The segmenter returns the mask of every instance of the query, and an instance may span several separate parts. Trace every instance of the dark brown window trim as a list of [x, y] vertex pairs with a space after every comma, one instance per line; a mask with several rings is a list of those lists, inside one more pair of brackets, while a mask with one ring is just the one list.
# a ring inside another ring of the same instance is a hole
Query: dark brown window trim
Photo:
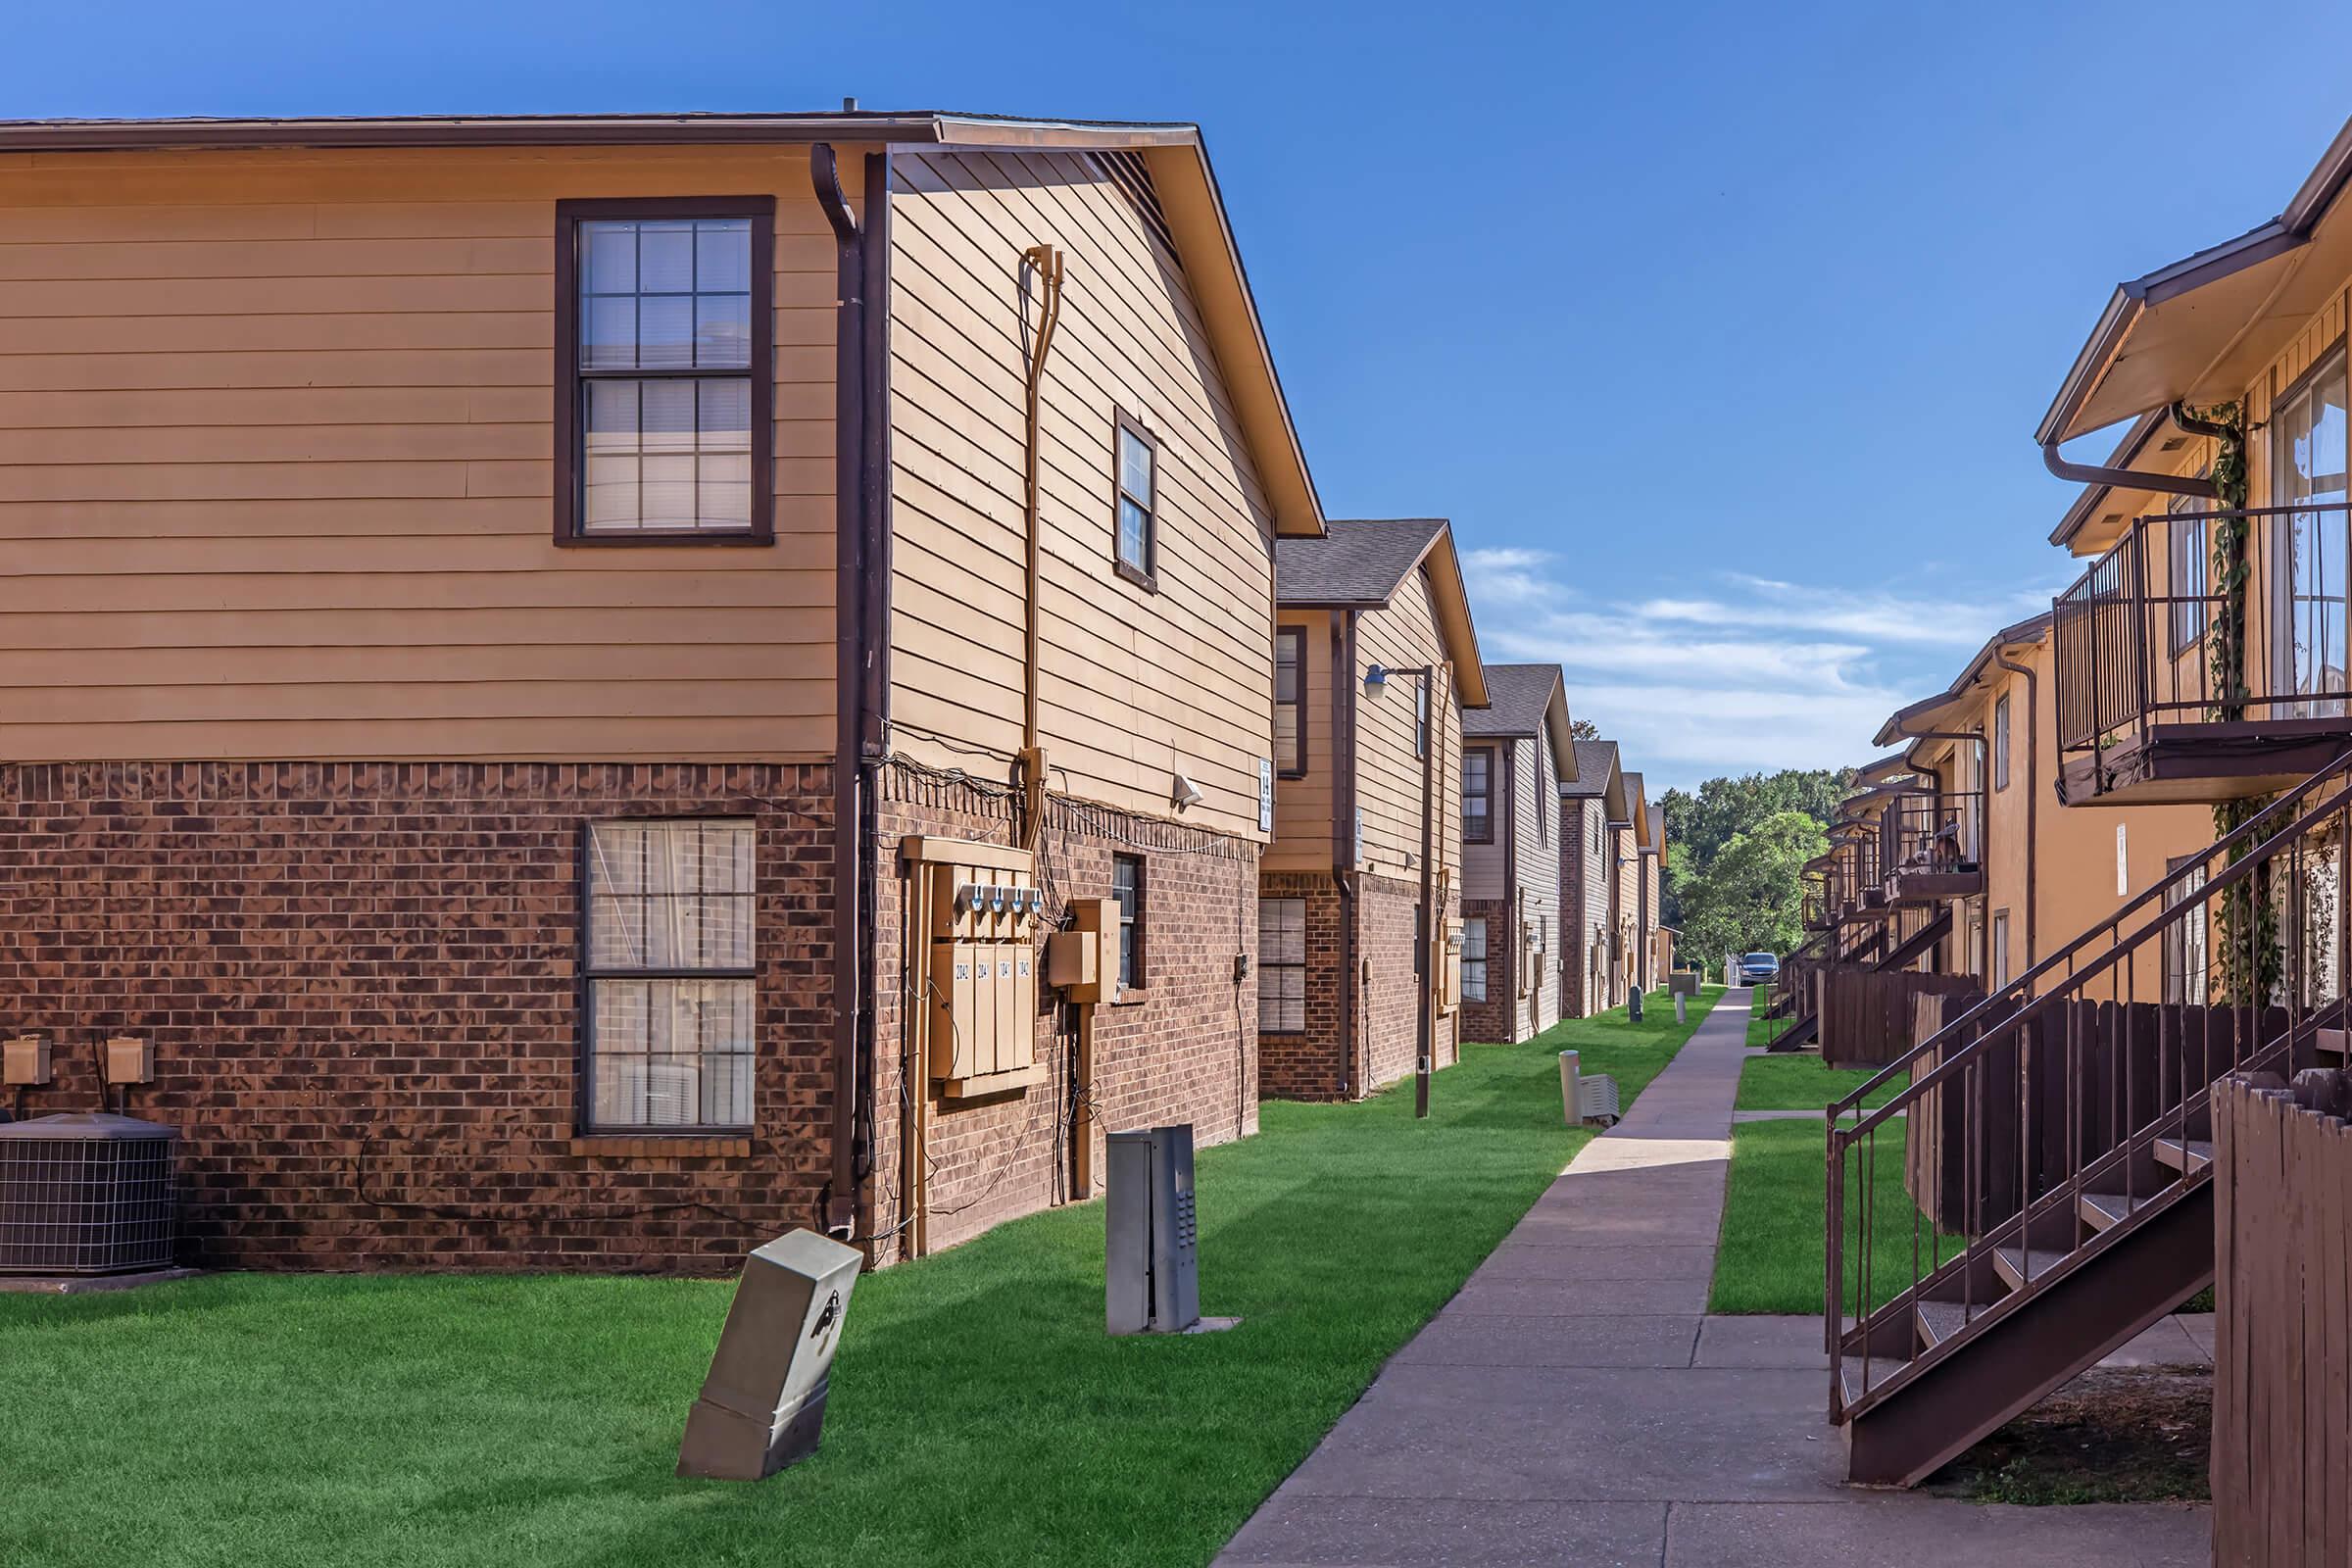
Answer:
[[[1158, 502], [1162, 486], [1160, 442], [1139, 418], [1114, 406], [1111, 438], [1110, 486], [1111, 556], [1115, 574], [1151, 593], [1158, 592], [1157, 573], [1158, 525], [1161, 514]], [[1121, 483], [1119, 434], [1123, 429], [1144, 443], [1152, 454], [1152, 493], [1147, 514], [1144, 564], [1140, 568], [1121, 557], [1119, 535], [1119, 504], [1126, 494]]]
[[1461, 798], [1465, 802], [1463, 832], [1464, 842], [1485, 844], [1494, 842], [1494, 816], [1495, 776], [1498, 763], [1498, 748], [1492, 746], [1475, 746], [1464, 749], [1465, 760], [1472, 755], [1482, 755], [1486, 760], [1486, 775], [1485, 788], [1477, 794], [1488, 805], [1483, 820], [1484, 832], [1471, 831], [1466, 804], [1473, 794], [1468, 785], [1469, 771], [1465, 761], [1462, 778]]
[[[720, 819], [750, 820], [754, 835], [754, 873], [757, 886], [760, 823], [753, 813], [693, 808], [648, 815], [620, 815], [583, 818], [576, 827], [574, 880], [577, 914], [575, 976], [575, 1050], [573, 1142], [649, 1143], [749, 1140], [757, 1125], [598, 1126], [593, 1121], [594, 988], [597, 980], [749, 979], [754, 985], [755, 1048], [757, 1044], [760, 925], [758, 895], [753, 900], [753, 966], [743, 968], [597, 970], [591, 960], [589, 852], [593, 829], [598, 823], [694, 821]], [[756, 1049], [753, 1091], [755, 1113], [760, 1101]]]
[[[773, 262], [775, 199], [774, 195], [724, 197], [665, 197], [560, 200], [555, 204], [556, 319], [554, 409], [553, 537], [557, 546], [594, 548], [679, 545], [736, 547], [772, 545], [774, 505], [773, 398], [774, 347]], [[581, 527], [583, 462], [580, 454], [582, 380], [579, 374], [578, 225], [582, 220], [632, 218], [743, 218], [751, 220], [751, 318], [754, 345], [751, 368], [752, 481], [751, 526], [739, 531], [665, 530], [589, 535]]]
[[1123, 980], [1115, 987], [1117, 1003], [1141, 1003], [1149, 981], [1147, 928], [1149, 913], [1149, 866], [1146, 857], [1140, 854], [1115, 853], [1112, 858], [1114, 874], [1113, 888], [1115, 904], [1115, 871], [1122, 861], [1133, 865], [1134, 912], [1130, 917], [1122, 909], [1119, 922], [1122, 941], [1132, 929], [1132, 984]]
[[1290, 707], [1296, 710], [1296, 724], [1298, 762], [1296, 767], [1277, 766], [1278, 778], [1297, 779], [1305, 777], [1309, 770], [1307, 678], [1307, 627], [1295, 625], [1285, 625], [1276, 627], [1277, 673], [1280, 667], [1279, 649], [1286, 640], [1295, 640], [1298, 653], [1297, 662], [1298, 696], [1288, 704], [1277, 698], [1276, 708]]

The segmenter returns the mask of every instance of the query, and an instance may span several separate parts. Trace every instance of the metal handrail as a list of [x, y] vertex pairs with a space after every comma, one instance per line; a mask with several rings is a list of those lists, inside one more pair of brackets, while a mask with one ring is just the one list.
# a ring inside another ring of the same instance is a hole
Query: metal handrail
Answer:
[[[2115, 544], [2053, 600], [2054, 719], [2061, 753], [2101, 752], [2158, 722], [2206, 723], [2244, 717], [2270, 721], [2310, 716], [2303, 709], [2352, 710], [2352, 672], [2333, 670], [2334, 684], [2301, 690], [2267, 663], [2259, 687], [2221, 691], [2205, 649], [2211, 629], [2230, 606], [2219, 591], [2185, 592], [2171, 580], [2151, 592], [2150, 571], [2160, 562], [2169, 580], [2180, 543], [2209, 553], [2211, 539], [2179, 540], [2174, 531], [2226, 519], [2245, 520], [2342, 514], [2352, 511], [2352, 500], [2206, 511], [2146, 514], [2134, 518]], [[2217, 567], [2202, 555], [2198, 570], [2209, 582]], [[2338, 545], [2352, 557], [2352, 536]]]
[[[1841, 1372], [1850, 1333], [1866, 1352], [1857, 1403], [1872, 1397], [1877, 1338], [1910, 1328], [1894, 1321], [1929, 1285], [1957, 1282], [1962, 1315], [2036, 1293], [2039, 1281], [2124, 1227], [2082, 1237], [2079, 1212], [2088, 1181], [2121, 1182], [2127, 1216], [2138, 1213], [2136, 1156], [2169, 1132], [2182, 1139], [2218, 1078], [2232, 1070], [2291, 1059], [2328, 1019], [2343, 1020], [2345, 980], [2352, 972], [2352, 919], [2331, 915], [2327, 930], [2298, 903], [2291, 921], [2274, 921], [2281, 889], [2352, 891], [2352, 752], [2347, 752], [2095, 926], [1902, 1054], [1832, 1108], [1826, 1120], [1825, 1336], [1831, 1355], [1833, 1418], [1849, 1408]], [[1936, 1159], [1911, 1167], [1935, 1196], [1931, 1213], [1912, 1212], [1910, 1278], [1882, 1293], [1874, 1179], [1878, 1135], [1900, 1117]], [[1977, 1303], [1978, 1276], [1969, 1261], [2009, 1241], [2015, 1243], [2016, 1290]], [[2212, 1004], [2217, 909], [2231, 914], [2246, 943], [2218, 955], [2234, 999]], [[1845, 1329], [1847, 1183], [1857, 1169], [1862, 1177], [1855, 1226], [1854, 1329]], [[2167, 1001], [2147, 1017], [2138, 962], [2156, 948]], [[2017, 1168], [1987, 1165], [1996, 1139], [2015, 1136]], [[1958, 1181], [1950, 1183], [1948, 1138], [1953, 1118], [1960, 1127]], [[1900, 1072], [1909, 1079], [1879, 1107], [1862, 1103]], [[2331, 961], [2312, 947], [2315, 935], [2331, 939]], [[2227, 1021], [2228, 1065], [2222, 1064], [2220, 1021]], [[2141, 1079], [2140, 1046], [2157, 1051]], [[2051, 1114], [2063, 1115], [2062, 1137], [2052, 1141]], [[1946, 1341], [1912, 1357], [1932, 1360]], [[2191, 1073], [2192, 1043], [2204, 1062]], [[2184, 1158], [2181, 1191], [2193, 1184]]]

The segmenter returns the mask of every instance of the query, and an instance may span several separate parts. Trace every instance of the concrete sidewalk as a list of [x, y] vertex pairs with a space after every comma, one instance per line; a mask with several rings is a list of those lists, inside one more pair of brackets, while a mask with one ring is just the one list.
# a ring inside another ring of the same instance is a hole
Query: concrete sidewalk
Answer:
[[1612, 1132], [1589, 1144], [1455, 1297], [1387, 1366], [1373, 1386], [1216, 1559], [1229, 1568], [1564, 1564], [1682, 1568], [1826, 1562], [1862, 1568], [1957, 1568], [2004, 1560], [2062, 1561], [2079, 1568], [2204, 1568], [2210, 1556], [2201, 1507], [2115, 1506], [2029, 1509], [1844, 1489], [1839, 1435], [1826, 1423], [1827, 1376], [1818, 1320], [1705, 1316], [1729, 1156], [1733, 1102], [1745, 1049], [1746, 992], [1732, 991]]

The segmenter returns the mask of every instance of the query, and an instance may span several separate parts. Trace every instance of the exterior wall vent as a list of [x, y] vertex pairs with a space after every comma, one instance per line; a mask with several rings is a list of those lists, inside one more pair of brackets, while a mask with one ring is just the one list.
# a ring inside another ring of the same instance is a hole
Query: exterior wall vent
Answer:
[[1155, 236], [1172, 259], [1178, 254], [1171, 230], [1147, 163], [1141, 154], [1130, 150], [1098, 151], [1092, 155], [1111, 180], [1118, 185], [1132, 201], [1148, 229]]
[[127, 1116], [103, 1113], [74, 1113], [0, 1124], [0, 1273], [79, 1276], [168, 1268], [175, 1262], [176, 1221], [172, 1180], [176, 1129]]

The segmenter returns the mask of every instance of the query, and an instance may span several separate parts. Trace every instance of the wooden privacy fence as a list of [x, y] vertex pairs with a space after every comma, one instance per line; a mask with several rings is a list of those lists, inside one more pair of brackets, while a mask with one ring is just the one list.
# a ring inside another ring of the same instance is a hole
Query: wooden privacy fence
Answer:
[[[2071, 1001], [2046, 1004], [1999, 1044], [1984, 1049], [1958, 1078], [1922, 1093], [1906, 1119], [1906, 1188], [1919, 1207], [1946, 1233], [1974, 1237], [2016, 1214], [2022, 1190], [2038, 1197], [2075, 1169], [2112, 1151], [2128, 1132], [2199, 1096], [2218, 1074], [2278, 1039], [2290, 1026], [2285, 1008], [2251, 1009], [2222, 1005]], [[2016, 1009], [2005, 1002], [1988, 1008], [1958, 1037], [1923, 1054], [1910, 1071], [1915, 1083], [1974, 1040], [2007, 1023]], [[1924, 1042], [1977, 1004], [1972, 996], [1918, 997], [1912, 1033]]]
[[1919, 1042], [1914, 1038], [1915, 1003], [1922, 996], [1980, 998], [1978, 983], [1970, 977], [1900, 970], [1882, 972], [1858, 965], [1827, 965], [1815, 977], [1822, 1058], [1825, 1066], [1885, 1066]]
[[2232, 1077], [2216, 1086], [2214, 1105], [2217, 1326], [2211, 1469], [2214, 1563], [2230, 1568], [2339, 1568], [2352, 1561], [2352, 1130], [2341, 1117], [2347, 1089], [2342, 1074], [2322, 1070], [2299, 1074], [2294, 1091], [2277, 1089], [2274, 1076]]

